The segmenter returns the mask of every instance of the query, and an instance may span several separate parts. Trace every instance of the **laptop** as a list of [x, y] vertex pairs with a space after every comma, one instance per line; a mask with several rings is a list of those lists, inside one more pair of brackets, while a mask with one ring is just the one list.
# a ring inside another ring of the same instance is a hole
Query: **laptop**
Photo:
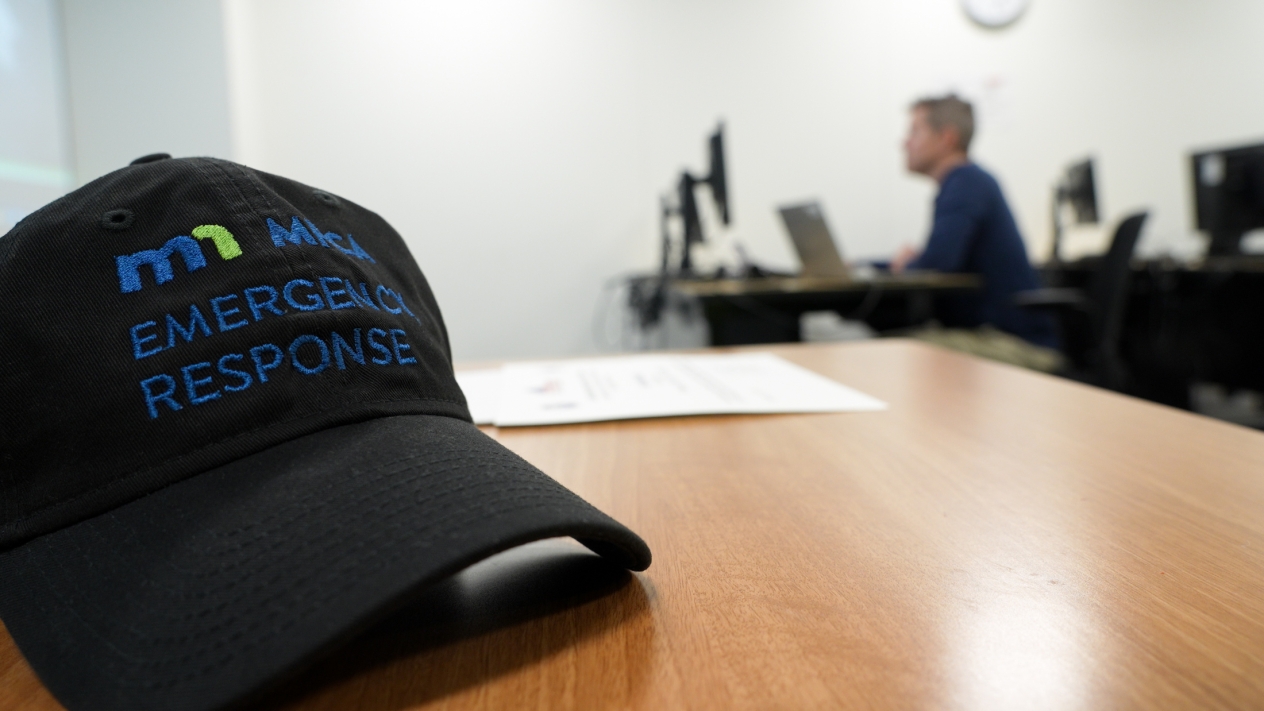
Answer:
[[807, 203], [778, 207], [779, 212], [802, 265], [802, 276], [834, 278], [849, 278], [850, 271], [844, 262], [827, 225], [819, 202], [812, 201]]

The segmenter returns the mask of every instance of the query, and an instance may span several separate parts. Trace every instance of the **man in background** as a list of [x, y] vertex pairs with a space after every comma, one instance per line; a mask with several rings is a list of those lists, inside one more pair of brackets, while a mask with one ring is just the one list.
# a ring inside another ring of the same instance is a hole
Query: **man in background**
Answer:
[[935, 199], [932, 232], [920, 254], [906, 245], [891, 263], [893, 273], [909, 269], [978, 274], [984, 280], [982, 291], [937, 299], [936, 317], [943, 327], [917, 334], [943, 345], [1044, 370], [1055, 370], [1061, 361], [1054, 324], [1048, 314], [1024, 310], [1013, 303], [1017, 292], [1040, 288], [1040, 280], [1028, 260], [1024, 243], [997, 180], [969, 159], [968, 151], [974, 132], [972, 105], [953, 95], [922, 99], [912, 104], [909, 131], [904, 144], [907, 170], [933, 178], [941, 187]]

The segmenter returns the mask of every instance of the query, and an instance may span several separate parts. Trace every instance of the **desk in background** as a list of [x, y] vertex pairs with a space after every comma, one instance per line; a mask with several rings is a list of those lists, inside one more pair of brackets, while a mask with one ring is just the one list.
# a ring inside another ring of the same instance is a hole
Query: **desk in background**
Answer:
[[[768, 350], [889, 402], [889, 412], [681, 418], [488, 431], [497, 439], [645, 537], [656, 556], [649, 571], [633, 576], [571, 546], [553, 559], [525, 548], [433, 590], [419, 603], [301, 677], [276, 703], [295, 710], [514, 709], [1113, 709], [1250, 708], [1264, 703], [1264, 434], [1085, 386], [896, 339], [853, 344], [781, 346]], [[6, 636], [0, 633], [0, 709], [56, 709]]]
[[[1189, 409], [1191, 385], [1198, 382], [1216, 383], [1231, 389], [1243, 388], [1264, 392], [1264, 258], [1214, 258], [1200, 264], [1182, 264], [1164, 260], [1134, 261], [1119, 351], [1130, 378], [1127, 391], [1142, 398]], [[1095, 261], [1091, 259], [1066, 265], [1043, 267], [1044, 280], [1051, 286], [1084, 287], [1092, 277]], [[1086, 328], [1076, 329], [1076, 319], [1065, 321], [1064, 345], [1071, 360], [1083, 359]]]
[[[884, 331], [921, 325], [932, 317], [935, 295], [979, 289], [981, 282], [977, 276], [964, 274], [908, 273], [847, 279], [811, 277], [767, 277], [747, 279], [671, 279], [666, 287], [676, 294], [695, 299], [700, 303], [709, 327], [710, 344], [718, 346], [763, 343], [793, 342], [801, 340], [799, 317], [805, 312], [831, 310], [846, 318], [864, 321], [875, 330]], [[633, 290], [656, 287], [658, 276], [633, 280]]]

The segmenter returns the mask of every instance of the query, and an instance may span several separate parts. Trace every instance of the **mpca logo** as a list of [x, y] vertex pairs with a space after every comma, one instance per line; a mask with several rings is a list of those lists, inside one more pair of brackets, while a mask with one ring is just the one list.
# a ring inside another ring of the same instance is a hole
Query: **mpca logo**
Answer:
[[171, 281], [174, 277], [172, 255], [179, 253], [188, 273], [207, 266], [207, 262], [198, 241], [208, 239], [212, 241], [220, 257], [224, 260], [230, 260], [242, 255], [242, 250], [229, 230], [219, 225], [200, 225], [193, 229], [190, 236], [183, 235], [174, 237], [157, 249], [144, 250], [130, 255], [117, 256], [116, 261], [121, 293], [138, 292], [142, 287], [140, 270], [143, 265], [148, 265], [152, 270], [156, 284], [161, 284]]

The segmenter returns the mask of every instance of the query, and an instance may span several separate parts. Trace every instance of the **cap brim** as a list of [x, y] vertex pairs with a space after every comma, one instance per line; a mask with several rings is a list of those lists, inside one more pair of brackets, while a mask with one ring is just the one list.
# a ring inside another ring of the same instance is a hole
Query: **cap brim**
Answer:
[[465, 422], [447, 417], [414, 415], [383, 418], [334, 428], [285, 443], [168, 487], [102, 515], [39, 538], [0, 555], [0, 616], [29, 662], [52, 692], [70, 708], [200, 710], [221, 708], [247, 698], [398, 607], [425, 586], [493, 554], [530, 541], [568, 535], [629, 570], [643, 570], [650, 564], [650, 550], [636, 535]]

